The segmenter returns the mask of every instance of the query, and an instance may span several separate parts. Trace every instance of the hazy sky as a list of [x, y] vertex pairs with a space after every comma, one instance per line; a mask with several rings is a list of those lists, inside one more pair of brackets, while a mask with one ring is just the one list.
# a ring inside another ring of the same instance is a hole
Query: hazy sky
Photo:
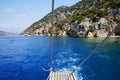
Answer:
[[[35, 22], [39, 20], [43, 17], [50, 12], [51, 12], [51, 5], [52, 1], [51, 3], [52, 0], [0, 0], [0, 30], [7, 31], [7, 32], [20, 33]], [[68, 6], [70, 6], [80, 1], [81, 0], [55, 0], [55, 8], [56, 8], [63, 5]]]

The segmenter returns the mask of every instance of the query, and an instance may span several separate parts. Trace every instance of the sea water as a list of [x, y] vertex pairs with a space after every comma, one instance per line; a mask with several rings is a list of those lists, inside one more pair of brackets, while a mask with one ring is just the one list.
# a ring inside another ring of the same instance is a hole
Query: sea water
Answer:
[[[49, 75], [49, 71], [45, 71], [50, 68], [50, 43], [51, 37], [41, 36], [7, 36], [5, 37], [0, 37], [0, 80], [46, 80]], [[87, 62], [76, 71], [75, 70], [75, 75], [78, 79], [79, 80], [120, 80], [120, 42], [120, 38], [111, 38], [105, 42], [95, 53]], [[89, 54], [94, 48], [101, 43], [103, 39], [97, 38], [96, 39], [90, 38], [82, 38], [62, 37], [53, 37], [52, 52], [52, 59], [53, 71], [68, 72], [70, 72], [78, 66]]]

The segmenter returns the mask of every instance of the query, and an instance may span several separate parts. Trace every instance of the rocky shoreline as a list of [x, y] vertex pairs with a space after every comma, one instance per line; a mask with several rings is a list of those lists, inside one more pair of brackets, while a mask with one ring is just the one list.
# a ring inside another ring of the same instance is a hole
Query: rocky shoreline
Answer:
[[[55, 27], [52, 31], [53, 36], [60, 36], [67, 37], [65, 36], [78, 37], [105, 37], [110, 33], [112, 32], [115, 27], [120, 26], [117, 24], [115, 23], [117, 22], [111, 21], [113, 24], [109, 25], [108, 22], [109, 21], [105, 19], [107, 18], [99, 18], [98, 21], [93, 23], [89, 18], [85, 18], [85, 21], [80, 23], [76, 20], [72, 25], [71, 25], [67, 23], [64, 25], [63, 25], [61, 30], [58, 30], [56, 33], [56, 29]], [[37, 29], [37, 31], [36, 29], [32, 35], [37, 36], [50, 36], [50, 33], [46, 32], [42, 33], [40, 33], [41, 29]], [[118, 36], [120, 35], [116, 35], [114, 32], [111, 36], [113, 37]], [[23, 34], [27, 36], [29, 34]], [[120, 30], [119, 28], [116, 30]]]

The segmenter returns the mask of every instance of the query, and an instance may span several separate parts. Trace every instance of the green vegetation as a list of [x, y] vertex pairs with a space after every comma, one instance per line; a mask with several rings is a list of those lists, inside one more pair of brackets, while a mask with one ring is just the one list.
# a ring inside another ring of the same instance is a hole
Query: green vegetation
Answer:
[[85, 18], [79, 13], [75, 14], [72, 16], [72, 17], [75, 22], [76, 19], [79, 23], [80, 22]]
[[120, 20], [115, 18], [113, 18], [113, 21], [117, 22], [115, 23], [120, 23]]
[[114, 22], [110, 21], [109, 20], [108, 25], [112, 25], [113, 23]]
[[87, 31], [89, 32], [94, 32], [94, 29], [90, 29], [90, 30]]
[[91, 8], [93, 9], [90, 9], [86, 12], [90, 13], [88, 15], [89, 18], [93, 18], [96, 14], [97, 17], [103, 17], [107, 14], [106, 10], [102, 10], [95, 8]]
[[82, 22], [83, 21], [84, 22], [85, 21], [84, 18], [86, 16], [92, 19], [93, 22], [97, 22], [98, 20], [97, 16], [98, 17], [103, 17], [107, 15], [107, 14], [106, 10], [102, 9], [102, 10], [95, 8], [91, 8], [93, 9], [89, 9], [85, 11], [84, 10], [80, 10], [76, 12], [71, 16], [70, 16], [67, 18], [63, 20], [56, 22], [55, 25], [56, 27], [60, 27], [64, 25], [66, 23], [75, 23], [73, 22], [77, 20], [78, 22]]
[[61, 27], [66, 23], [64, 22], [66, 21], [62, 20], [57, 22], [53, 25], [56, 27]]
[[100, 20], [96, 17], [93, 17], [92, 20], [94, 22], [98, 22]]
[[117, 30], [115, 33], [115, 35], [120, 35], [120, 30]]
[[120, 8], [120, 0], [111, 0], [109, 4], [108, 3], [108, 7], [111, 7], [113, 9]]

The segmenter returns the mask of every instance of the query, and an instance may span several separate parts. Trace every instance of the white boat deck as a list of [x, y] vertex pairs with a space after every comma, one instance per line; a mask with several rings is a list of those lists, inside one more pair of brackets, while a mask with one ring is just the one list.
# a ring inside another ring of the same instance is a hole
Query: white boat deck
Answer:
[[70, 73], [64, 72], [50, 72], [50, 75], [49, 80], [77, 80], [75, 76], [73, 76], [75, 75]]

